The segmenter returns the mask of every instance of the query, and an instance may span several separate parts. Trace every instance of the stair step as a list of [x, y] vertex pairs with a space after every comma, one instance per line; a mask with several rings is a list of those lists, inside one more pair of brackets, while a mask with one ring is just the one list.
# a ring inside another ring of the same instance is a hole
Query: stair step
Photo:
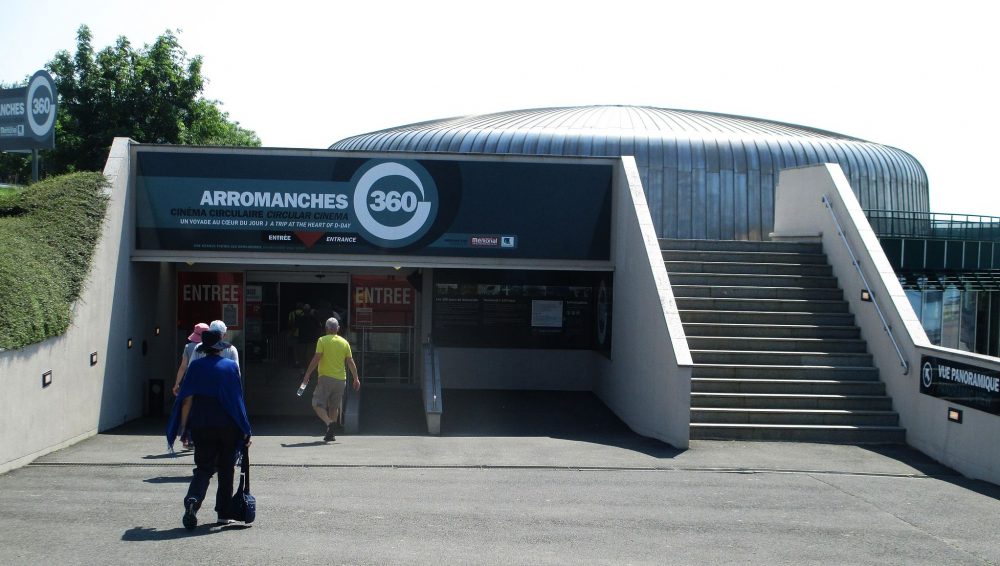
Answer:
[[854, 326], [854, 316], [850, 313], [779, 312], [749, 311], [701, 310], [679, 309], [679, 314], [683, 323], [724, 323], [770, 325], [774, 324], [784, 325]]
[[822, 246], [818, 243], [780, 242], [733, 240], [703, 240], [659, 238], [660, 249], [685, 250], [707, 250], [756, 251], [770, 251], [794, 253], [822, 253]]
[[839, 366], [872, 366], [872, 355], [867, 353], [792, 352], [744, 351], [722, 350], [698, 350], [692, 349], [690, 353], [695, 364], [740, 364], [763, 365], [800, 365]]
[[696, 392], [692, 391], [692, 408], [730, 408], [779, 409], [804, 409], [892, 411], [892, 402], [888, 396], [880, 395], [801, 394], [753, 393]]
[[689, 339], [694, 336], [708, 337], [713, 336], [740, 337], [796, 338], [813, 338], [852, 339], [860, 337], [860, 329], [855, 326], [782, 325], [738, 324], [703, 323], [684, 323], [683, 328]]
[[898, 415], [892, 411], [879, 411], [775, 409], [721, 408], [701, 408], [691, 407], [691, 423], [734, 424], [760, 424], [858, 426], [898, 426]]
[[688, 272], [675, 270], [667, 272], [672, 285], [736, 286], [796, 287], [807, 288], [837, 288], [837, 279], [831, 276], [809, 276], [793, 274], [742, 274], [722, 273]]
[[897, 426], [820, 426], [792, 425], [750, 425], [703, 423], [690, 423], [690, 439], [695, 440], [737, 440], [807, 442], [852, 444], [905, 444], [905, 429]]
[[750, 274], [822, 276], [832, 276], [832, 267], [827, 264], [768, 263], [718, 262], [683, 261], [664, 261], [667, 272], [700, 273], [713, 273], [737, 275]]
[[850, 381], [877, 381], [879, 377], [878, 369], [869, 365], [852, 367], [848, 366], [835, 367], [826, 365], [822, 366], [787, 365], [739, 364], [707, 364], [695, 363], [692, 369], [692, 377], [740, 379], [768, 379], [772, 380], [811, 379]]
[[675, 298], [717, 298], [803, 300], [821, 300], [832, 301], [843, 300], [843, 292], [837, 288], [814, 288], [782, 286], [771, 287], [757, 286], [733, 286], [685, 285], [673, 284], [672, 287]]
[[801, 312], [824, 313], [849, 313], [849, 307], [847, 301], [776, 299], [754, 298], [726, 298], [678, 297], [676, 301], [679, 309], [686, 310], [706, 310], [772, 312]]
[[885, 394], [884, 382], [876, 381], [801, 379], [750, 379], [728, 378], [692, 378], [692, 392], [705, 393], [756, 394], [857, 395], [881, 396]]
[[690, 439], [760, 440], [849, 443], [905, 443], [905, 433], [867, 349], [820, 244], [660, 239], [661, 252], [694, 363], [691, 382]]
[[748, 263], [771, 263], [794, 264], [826, 265], [828, 261], [824, 253], [795, 253], [768, 251], [734, 251], [678, 250], [662, 249], [661, 254], [662, 260], [671, 261], [713, 262]]
[[813, 352], [838, 353], [865, 353], [867, 349], [866, 341], [859, 339], [796, 338], [746, 337], [702, 337], [689, 335], [687, 339], [690, 348], [696, 350], [755, 351], [784, 352]]

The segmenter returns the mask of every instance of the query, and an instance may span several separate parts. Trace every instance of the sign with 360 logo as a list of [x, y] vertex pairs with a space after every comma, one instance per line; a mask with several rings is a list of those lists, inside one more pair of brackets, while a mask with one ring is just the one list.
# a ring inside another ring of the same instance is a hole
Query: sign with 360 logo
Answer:
[[354, 186], [353, 205], [359, 232], [369, 243], [388, 248], [398, 248], [412, 244], [427, 234], [434, 222], [439, 206], [437, 189], [433, 179], [421, 165], [412, 160], [371, 160], [361, 167], [352, 180]]
[[50, 75], [41, 69], [32, 76], [27, 86], [13, 89], [0, 90], [0, 150], [20, 150], [49, 149], [54, 148], [54, 134], [57, 109], [57, 97], [55, 85]]

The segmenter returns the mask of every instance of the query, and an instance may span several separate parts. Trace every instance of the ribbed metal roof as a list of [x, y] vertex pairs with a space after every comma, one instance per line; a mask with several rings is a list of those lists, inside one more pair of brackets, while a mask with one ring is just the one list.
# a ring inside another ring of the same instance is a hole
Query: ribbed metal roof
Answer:
[[[400, 126], [348, 138], [334, 144], [330, 149], [345, 150], [372, 150], [372, 144], [380, 146], [380, 150], [429, 151], [452, 151], [486, 153], [506, 153], [514, 148], [511, 142], [523, 137], [520, 146], [536, 146], [536, 151], [559, 144], [559, 139], [585, 134], [589, 137], [624, 135], [630, 137], [638, 134], [702, 137], [799, 137], [844, 140], [860, 142], [864, 140], [813, 128], [766, 120], [730, 115], [683, 110], [630, 106], [588, 106], [569, 108], [547, 108], [509, 111], [492, 114], [447, 118]], [[595, 156], [592, 148], [585, 156]]]
[[929, 210], [927, 178], [922, 166], [912, 156], [898, 149], [823, 130], [767, 120], [714, 113], [635, 106], [590, 106], [582, 107], [529, 109], [428, 121], [350, 137], [333, 144], [330, 149], [345, 151], [426, 152], [604, 157], [635, 156], [655, 226], [661, 237], [741, 239], [765, 239], [773, 226], [773, 192], [781, 169], [821, 163], [839, 163], [864, 208], [923, 212]]

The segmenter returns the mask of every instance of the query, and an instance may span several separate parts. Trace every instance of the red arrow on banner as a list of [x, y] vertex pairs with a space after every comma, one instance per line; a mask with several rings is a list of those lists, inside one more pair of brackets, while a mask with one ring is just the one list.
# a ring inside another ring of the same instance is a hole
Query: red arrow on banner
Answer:
[[296, 231], [294, 233], [298, 239], [304, 243], [307, 248], [311, 248], [324, 234], [324, 232], [304, 232]]

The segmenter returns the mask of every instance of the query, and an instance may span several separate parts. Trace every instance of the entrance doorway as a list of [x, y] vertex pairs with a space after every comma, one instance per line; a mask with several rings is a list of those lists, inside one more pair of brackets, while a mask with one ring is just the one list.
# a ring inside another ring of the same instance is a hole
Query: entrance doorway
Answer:
[[301, 398], [295, 394], [315, 350], [316, 339], [323, 334], [323, 323], [332, 316], [338, 317], [344, 330], [348, 329], [348, 280], [345, 274], [265, 273], [247, 272], [245, 357], [244, 370], [245, 395], [248, 412], [255, 415], [313, 415], [309, 401], [316, 381], [314, 377], [308, 390]]
[[325, 332], [324, 323], [331, 315], [339, 319], [342, 336], [351, 344], [354, 358], [365, 387], [380, 386], [415, 388], [418, 384], [418, 369], [415, 364], [417, 339], [416, 320], [416, 291], [406, 280], [389, 275], [353, 275], [346, 273], [286, 272], [247, 271], [246, 276], [245, 309], [246, 330], [242, 352], [245, 393], [248, 413], [265, 416], [312, 416], [310, 401], [316, 382], [315, 374], [302, 398], [295, 395], [305, 370], [315, 351], [316, 339]]

